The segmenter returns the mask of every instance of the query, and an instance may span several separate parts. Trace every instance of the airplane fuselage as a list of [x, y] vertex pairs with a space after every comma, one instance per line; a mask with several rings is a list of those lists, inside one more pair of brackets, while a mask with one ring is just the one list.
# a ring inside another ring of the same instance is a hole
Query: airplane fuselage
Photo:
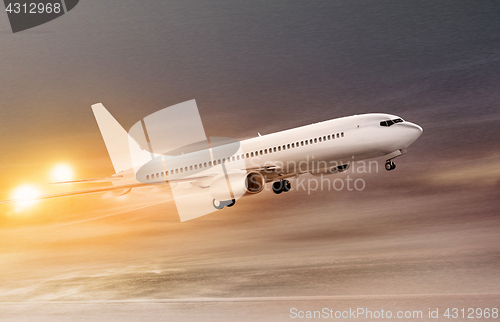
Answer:
[[[223, 165], [226, 169], [255, 170], [270, 170], [263, 172], [267, 182], [293, 175], [321, 171], [320, 166], [331, 167], [348, 164], [348, 162], [364, 160], [389, 155], [402, 151], [415, 141], [422, 134], [422, 128], [415, 124], [403, 120], [395, 115], [383, 114], [364, 114], [335, 119], [248, 139], [238, 142], [176, 156], [169, 156], [155, 155], [153, 160], [147, 165], [136, 171], [136, 179], [141, 182], [154, 184], [184, 178], [203, 176], [220, 173]], [[392, 120], [402, 120], [387, 126], [384, 122]]]

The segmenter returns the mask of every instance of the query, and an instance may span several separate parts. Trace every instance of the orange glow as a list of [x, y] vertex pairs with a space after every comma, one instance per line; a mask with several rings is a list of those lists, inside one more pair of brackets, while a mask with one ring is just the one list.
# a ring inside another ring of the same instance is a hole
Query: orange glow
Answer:
[[23, 185], [14, 190], [12, 195], [12, 199], [19, 200], [16, 202], [17, 210], [21, 210], [28, 207], [35, 205], [39, 201], [35, 199], [40, 196], [40, 192], [35, 186], [29, 185]]
[[51, 172], [51, 179], [57, 182], [65, 181], [69, 181], [73, 179], [73, 171], [71, 167], [67, 165], [63, 164], [60, 164], [53, 168]]

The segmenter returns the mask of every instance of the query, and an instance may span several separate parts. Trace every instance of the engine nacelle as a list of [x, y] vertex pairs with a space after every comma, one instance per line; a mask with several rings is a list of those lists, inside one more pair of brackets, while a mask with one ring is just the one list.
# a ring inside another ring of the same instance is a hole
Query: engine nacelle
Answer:
[[245, 182], [246, 192], [250, 194], [254, 194], [259, 193], [264, 189], [265, 185], [265, 179], [263, 175], [259, 172], [251, 172], [247, 174]]
[[241, 198], [240, 197], [247, 193], [254, 194], [261, 192], [264, 188], [265, 180], [264, 176], [258, 172], [247, 172], [239, 171], [237, 172], [228, 173], [227, 176], [223, 174], [219, 175], [210, 185], [209, 191], [214, 199], [222, 201]]

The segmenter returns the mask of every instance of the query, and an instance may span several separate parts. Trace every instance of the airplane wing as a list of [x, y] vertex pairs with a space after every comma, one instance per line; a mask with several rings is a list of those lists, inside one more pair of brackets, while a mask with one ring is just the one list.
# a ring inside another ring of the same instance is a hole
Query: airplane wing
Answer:
[[[93, 188], [78, 190], [46, 195], [42, 195], [38, 197], [31, 198], [11, 199], [0, 201], [0, 204], [12, 203], [33, 200], [40, 200], [71, 196], [75, 196], [98, 193], [107, 193], [103, 197], [105, 198], [122, 196], [128, 193], [135, 188], [151, 187], [152, 188], [162, 186], [160, 187], [168, 189], [161, 189], [164, 191], [171, 189], [170, 185], [166, 185], [163, 183], [148, 183], [134, 182], [134, 183]], [[172, 184], [190, 182], [194, 182], [212, 177], [218, 175], [215, 173], [209, 175], [177, 179], [165, 181], [165, 183], [170, 183]], [[102, 178], [103, 181], [96, 181], [100, 179], [87, 179], [64, 182], [57, 182], [60, 183], [68, 183], [91, 182], [110, 182], [109, 178]]]
[[113, 175], [115, 176], [100, 178], [81, 179], [79, 180], [65, 181], [57, 182], [47, 183], [47, 185], [66, 184], [79, 183], [106, 183], [116, 181], [121, 179], [124, 177], [121, 175]]

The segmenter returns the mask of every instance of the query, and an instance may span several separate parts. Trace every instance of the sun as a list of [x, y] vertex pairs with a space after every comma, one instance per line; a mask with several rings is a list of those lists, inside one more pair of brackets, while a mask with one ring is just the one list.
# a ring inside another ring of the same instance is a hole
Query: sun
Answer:
[[71, 167], [67, 165], [63, 164], [62, 164], [55, 166], [51, 172], [51, 179], [57, 182], [65, 181], [69, 181], [73, 179], [73, 171]]
[[12, 194], [12, 199], [17, 200], [15, 204], [16, 204], [18, 210], [35, 205], [40, 200], [35, 199], [40, 196], [40, 192], [35, 186], [31, 185], [23, 185], [14, 190]]

